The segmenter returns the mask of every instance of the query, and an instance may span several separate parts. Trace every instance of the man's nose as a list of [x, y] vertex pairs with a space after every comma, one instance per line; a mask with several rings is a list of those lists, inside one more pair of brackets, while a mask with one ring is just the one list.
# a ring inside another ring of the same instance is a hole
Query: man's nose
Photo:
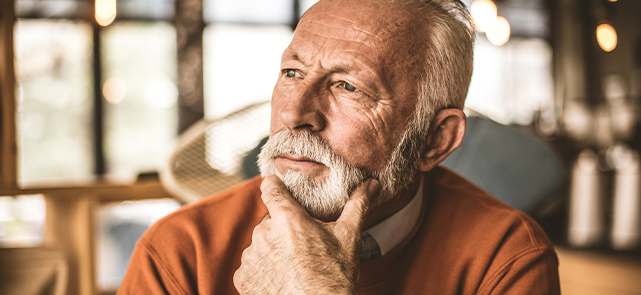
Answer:
[[283, 100], [283, 103], [279, 113], [279, 118], [282, 124], [291, 131], [305, 131], [318, 132], [325, 128], [325, 119], [322, 105], [323, 103], [318, 86], [309, 83], [302, 82], [289, 91], [289, 96]]

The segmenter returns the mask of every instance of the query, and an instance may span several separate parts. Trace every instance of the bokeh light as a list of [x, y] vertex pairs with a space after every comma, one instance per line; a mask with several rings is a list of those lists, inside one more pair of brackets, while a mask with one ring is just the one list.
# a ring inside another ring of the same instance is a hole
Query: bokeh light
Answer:
[[496, 46], [501, 46], [505, 44], [509, 40], [511, 32], [510, 26], [508, 20], [501, 16], [498, 16], [494, 24], [491, 29], [486, 32], [486, 36], [491, 43]]
[[106, 101], [112, 104], [117, 104], [121, 102], [125, 98], [127, 91], [127, 86], [126, 82], [122, 79], [117, 77], [112, 77], [107, 79], [103, 85], [103, 91], [102, 91]]
[[169, 109], [177, 103], [178, 97], [178, 92], [177, 87], [173, 81], [167, 78], [162, 77], [158, 77], [145, 83], [144, 92], [144, 97], [146, 102], [150, 107], [160, 109]]
[[115, 20], [116, 14], [116, 0], [95, 0], [95, 16], [96, 20], [99, 25], [104, 27], [109, 25]]
[[494, 25], [497, 19], [497, 8], [494, 2], [490, 0], [475, 0], [471, 5], [471, 12], [478, 29], [481, 32], [485, 32], [491, 29]]
[[597, 41], [602, 50], [606, 52], [610, 52], [616, 48], [617, 44], [617, 35], [615, 29], [610, 25], [605, 23], [598, 26], [596, 31]]

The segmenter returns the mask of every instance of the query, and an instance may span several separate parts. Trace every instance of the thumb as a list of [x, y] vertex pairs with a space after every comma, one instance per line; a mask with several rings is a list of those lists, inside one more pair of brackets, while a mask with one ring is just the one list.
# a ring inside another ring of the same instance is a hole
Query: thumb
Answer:
[[359, 232], [361, 231], [370, 206], [371, 200], [379, 191], [380, 185], [376, 179], [370, 178], [357, 187], [352, 193], [349, 200], [345, 205], [342, 213], [337, 222], [343, 222], [348, 225], [348, 227]]

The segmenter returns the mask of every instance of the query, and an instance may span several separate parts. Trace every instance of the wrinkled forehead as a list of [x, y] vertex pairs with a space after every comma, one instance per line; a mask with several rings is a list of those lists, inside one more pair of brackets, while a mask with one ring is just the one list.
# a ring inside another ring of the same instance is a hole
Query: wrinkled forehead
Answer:
[[[387, 49], [397, 49], [401, 47], [413, 47], [419, 40], [416, 35], [420, 25], [419, 20], [406, 2], [402, 0], [321, 0], [308, 10], [301, 20], [296, 30], [294, 38], [311, 34], [328, 38], [319, 38], [316, 42], [327, 42], [327, 39], [342, 40], [350, 42], [359, 42], [370, 48], [378, 50]], [[318, 46], [323, 44], [312, 44]]]

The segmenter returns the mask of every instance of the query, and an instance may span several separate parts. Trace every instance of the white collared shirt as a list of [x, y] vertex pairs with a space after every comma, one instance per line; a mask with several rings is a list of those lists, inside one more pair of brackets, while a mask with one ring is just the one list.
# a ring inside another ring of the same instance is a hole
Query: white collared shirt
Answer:
[[390, 251], [404, 240], [409, 234], [417, 222], [420, 214], [423, 196], [423, 177], [421, 177], [419, 186], [411, 201], [400, 210], [374, 226], [365, 231], [373, 237], [379, 245], [382, 255], [384, 255]]

